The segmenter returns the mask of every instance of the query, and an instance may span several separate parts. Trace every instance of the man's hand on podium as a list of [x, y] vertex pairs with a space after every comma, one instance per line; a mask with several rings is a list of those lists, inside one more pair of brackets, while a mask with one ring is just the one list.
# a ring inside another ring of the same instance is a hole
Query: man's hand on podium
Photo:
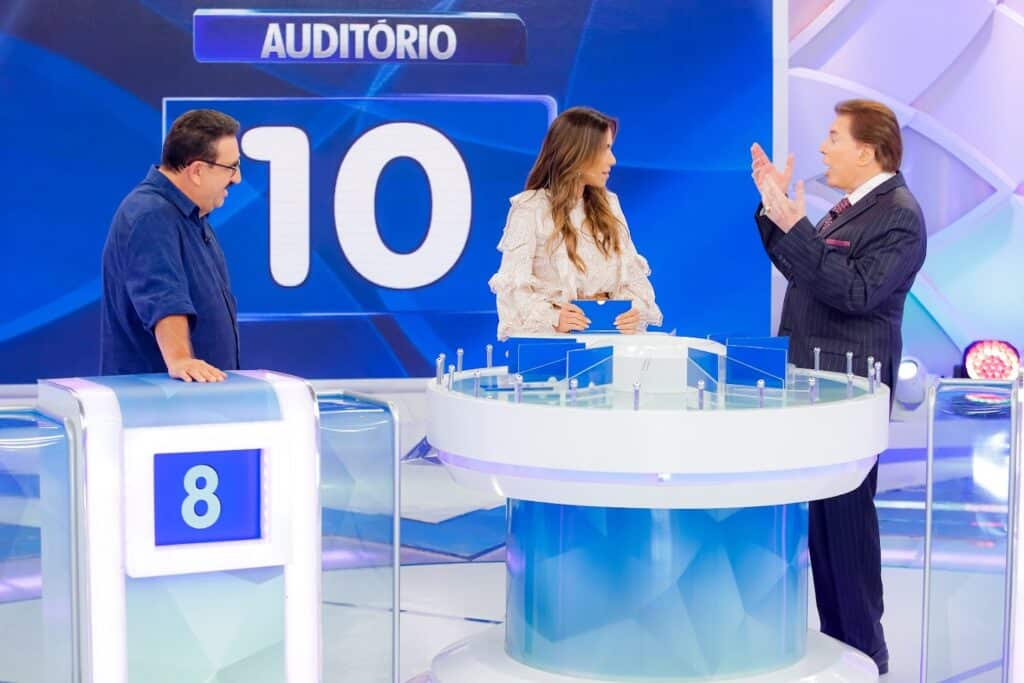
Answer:
[[181, 360], [168, 364], [168, 373], [170, 377], [188, 382], [218, 382], [226, 380], [227, 376], [224, 372], [200, 359], [192, 358], [186, 358]]

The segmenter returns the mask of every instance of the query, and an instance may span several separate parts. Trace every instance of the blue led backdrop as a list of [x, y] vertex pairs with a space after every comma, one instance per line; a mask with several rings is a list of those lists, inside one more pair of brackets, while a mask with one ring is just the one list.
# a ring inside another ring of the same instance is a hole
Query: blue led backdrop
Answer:
[[[0, 217], [7, 236], [0, 275], [0, 382], [30, 382], [42, 376], [90, 375], [98, 370], [99, 258], [111, 216], [122, 198], [158, 160], [163, 132], [174, 116], [194, 106], [218, 107], [241, 120], [243, 181], [210, 218], [226, 252], [241, 319], [243, 366], [269, 367], [310, 377], [400, 377], [432, 374], [435, 354], [466, 346], [468, 364], [482, 362], [483, 345], [494, 339], [497, 318], [487, 280], [499, 264], [497, 249], [510, 197], [520, 191], [550, 119], [569, 106], [587, 104], [617, 117], [621, 124], [610, 188], [619, 194], [637, 246], [652, 264], [652, 278], [669, 330], [692, 334], [724, 330], [762, 335], [769, 332], [769, 269], [750, 217], [757, 198], [749, 179], [749, 142], [770, 143], [772, 127], [771, 0], [682, 1], [570, 0], [555, 2], [350, 2], [223, 2], [205, 5], [174, 0], [37, 0], [0, 7], [0, 120], [8, 169], [0, 194]], [[235, 30], [232, 21], [270, 21], [253, 11], [226, 18], [230, 27], [192, 34], [198, 10], [281, 10], [325, 13], [305, 44], [299, 19], [288, 42], [288, 18], [273, 14], [279, 32], [267, 38], [250, 24]], [[276, 61], [259, 62], [263, 49]]]

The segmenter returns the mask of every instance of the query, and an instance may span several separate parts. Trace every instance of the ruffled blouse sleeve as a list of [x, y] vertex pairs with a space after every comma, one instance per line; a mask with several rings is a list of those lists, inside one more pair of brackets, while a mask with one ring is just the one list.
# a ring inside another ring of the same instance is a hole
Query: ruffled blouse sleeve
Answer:
[[489, 280], [489, 287], [496, 296], [499, 321], [497, 337], [502, 340], [518, 334], [543, 333], [552, 333], [558, 322], [558, 310], [554, 308], [549, 293], [534, 274], [534, 259], [538, 246], [539, 218], [537, 209], [529, 204], [519, 203], [514, 200], [498, 248], [503, 255], [498, 272]]
[[612, 210], [622, 223], [624, 236], [621, 254], [619, 286], [613, 297], [617, 299], [629, 299], [633, 301], [633, 305], [640, 313], [643, 326], [651, 325], [660, 326], [663, 320], [662, 312], [655, 302], [655, 293], [649, 278], [651, 270], [646, 259], [639, 254], [631, 239], [629, 228], [617, 197], [609, 192], [610, 205]]

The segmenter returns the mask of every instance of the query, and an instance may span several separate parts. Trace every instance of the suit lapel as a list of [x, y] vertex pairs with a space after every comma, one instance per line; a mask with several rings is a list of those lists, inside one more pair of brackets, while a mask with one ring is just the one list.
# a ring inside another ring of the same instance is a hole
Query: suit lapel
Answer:
[[840, 214], [832, 224], [820, 234], [823, 238], [827, 237], [854, 218], [868, 209], [876, 203], [877, 198], [875, 193], [871, 193]]
[[826, 238], [844, 225], [870, 208], [876, 203], [879, 196], [905, 184], [901, 173], [897, 172], [895, 176], [880, 185], [859, 201], [841, 214], [836, 219], [826, 230], [821, 233], [821, 238]]

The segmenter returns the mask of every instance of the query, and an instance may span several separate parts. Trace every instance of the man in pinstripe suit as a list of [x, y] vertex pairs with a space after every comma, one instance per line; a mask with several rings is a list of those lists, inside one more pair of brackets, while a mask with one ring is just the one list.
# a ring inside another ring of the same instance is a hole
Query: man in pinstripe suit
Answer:
[[[813, 348], [821, 348], [821, 369], [846, 373], [846, 351], [854, 352], [854, 373], [866, 375], [869, 356], [881, 362], [881, 380], [893, 389], [902, 350], [901, 326], [906, 297], [926, 255], [926, 233], [922, 212], [899, 171], [903, 148], [899, 126], [893, 111], [878, 102], [851, 99], [835, 106], [836, 117], [820, 149], [826, 168], [826, 183], [846, 194], [816, 227], [806, 218], [803, 182], [797, 184], [794, 200], [786, 196], [794, 165], [791, 154], [783, 172], [774, 167], [758, 144], [752, 147], [753, 177], [763, 200], [755, 216], [766, 252], [788, 282], [778, 335], [790, 337], [790, 361], [801, 367], [813, 367]], [[883, 608], [878, 520], [874, 503], [877, 481], [877, 462], [861, 485], [845, 495], [810, 503], [809, 548], [822, 631], [864, 652], [875, 661], [881, 674], [888, 672], [888, 652], [881, 623]]]

